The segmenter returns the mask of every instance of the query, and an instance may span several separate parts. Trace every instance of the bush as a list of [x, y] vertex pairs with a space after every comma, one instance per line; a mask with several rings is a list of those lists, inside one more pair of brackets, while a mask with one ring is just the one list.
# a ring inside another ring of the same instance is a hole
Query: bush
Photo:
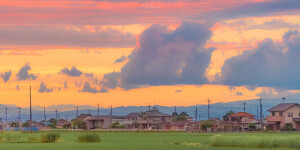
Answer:
[[10, 142], [15, 143], [20, 141], [20, 134], [17, 134], [9, 133], [5, 135], [5, 140], [6, 142]]
[[27, 140], [29, 143], [35, 143], [39, 141], [38, 138], [37, 138], [34, 136], [29, 136]]
[[87, 134], [82, 134], [78, 135], [78, 142], [100, 142], [100, 138], [99, 134], [95, 133], [85, 133]]
[[299, 135], [292, 135], [288, 137], [283, 135], [275, 135], [277, 136], [271, 135], [265, 135], [259, 134], [261, 135], [228, 135], [230, 136], [224, 135], [215, 135], [211, 137], [210, 138], [210, 145], [214, 147], [232, 147], [251, 148], [300, 148]]
[[250, 123], [249, 126], [249, 130], [252, 131], [256, 130], [257, 126], [253, 123]]
[[47, 134], [43, 134], [41, 137], [41, 142], [44, 143], [53, 143], [60, 139], [60, 134], [58, 133], [45, 133]]

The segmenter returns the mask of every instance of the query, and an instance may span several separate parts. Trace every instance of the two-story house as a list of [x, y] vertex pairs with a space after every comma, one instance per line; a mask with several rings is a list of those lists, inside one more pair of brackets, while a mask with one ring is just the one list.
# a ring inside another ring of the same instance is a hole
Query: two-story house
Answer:
[[154, 108], [156, 107], [152, 108], [154, 109], [141, 113], [137, 121], [138, 124], [140, 124], [140, 128], [147, 129], [157, 129], [164, 128], [161, 126], [169, 124], [172, 122], [173, 122], [173, 116], [168, 114], [166, 114], [159, 112], [158, 108]]
[[255, 119], [255, 115], [249, 114], [251, 113], [243, 112], [237, 112], [239, 113], [235, 113], [228, 116], [228, 121], [226, 122], [231, 122], [232, 126], [231, 125], [232, 130], [237, 130], [241, 129], [244, 130], [244, 131], [249, 129], [249, 124], [251, 123], [255, 124], [258, 129], [260, 127], [259, 122], [259, 121]]
[[268, 124], [268, 128], [274, 130], [279, 130], [279, 129], [291, 124], [294, 129], [300, 130], [300, 105], [296, 103], [282, 103], [273, 107], [268, 110], [270, 112], [270, 116], [267, 116], [266, 119]]

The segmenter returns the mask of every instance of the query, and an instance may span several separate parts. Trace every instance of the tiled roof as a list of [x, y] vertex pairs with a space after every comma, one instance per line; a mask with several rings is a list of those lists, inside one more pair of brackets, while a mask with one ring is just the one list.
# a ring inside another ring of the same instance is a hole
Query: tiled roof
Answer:
[[246, 112], [240, 112], [230, 115], [230, 117], [243, 117], [244, 116], [249, 117], [253, 117], [255, 116], [251, 114]]
[[299, 104], [295, 103], [283, 103], [279, 104], [275, 106], [268, 110], [269, 111], [284, 111], [296, 105], [300, 106]]
[[162, 113], [157, 110], [149, 110], [151, 111], [146, 111], [144, 114], [144, 115], [152, 117], [161, 117], [162, 116], [171, 117], [171, 115]]

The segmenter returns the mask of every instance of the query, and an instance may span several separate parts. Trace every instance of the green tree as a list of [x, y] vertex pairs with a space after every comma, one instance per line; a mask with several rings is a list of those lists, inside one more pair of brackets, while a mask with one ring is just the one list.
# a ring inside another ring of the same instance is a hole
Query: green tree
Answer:
[[223, 116], [223, 120], [226, 121], [230, 120], [229, 119], [229, 116], [235, 113], [233, 112], [235, 111], [229, 110], [231, 111], [227, 111], [225, 115]]
[[72, 120], [73, 126], [74, 126], [80, 129], [84, 129], [86, 127], [86, 123], [81, 119], [74, 119]]
[[206, 121], [201, 123], [201, 128], [203, 131], [207, 131], [207, 129], [212, 127], [213, 125], [210, 121]]
[[57, 120], [55, 118], [51, 118], [50, 120], [49, 118], [49, 122], [52, 124], [48, 125], [52, 128], [56, 128]]
[[112, 128], [120, 128], [120, 123], [118, 122], [116, 122], [112, 124]]
[[252, 131], [256, 130], [257, 126], [253, 123], [250, 123], [248, 126], [249, 130]]

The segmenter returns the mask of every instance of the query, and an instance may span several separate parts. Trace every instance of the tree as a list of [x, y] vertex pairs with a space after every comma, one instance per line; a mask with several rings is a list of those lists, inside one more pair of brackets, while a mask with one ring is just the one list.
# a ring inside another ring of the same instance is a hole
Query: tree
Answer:
[[22, 124], [22, 127], [30, 127], [30, 124], [27, 122], [26, 122]]
[[112, 128], [119, 128], [120, 125], [119, 122], [116, 122], [112, 124]]
[[253, 123], [250, 123], [248, 126], [249, 130], [252, 131], [256, 130], [257, 126]]
[[207, 131], [207, 129], [212, 127], [213, 125], [210, 121], [206, 121], [201, 123], [201, 128], [203, 131]]
[[52, 124], [48, 125], [52, 128], [56, 128], [57, 120], [54, 118], [52, 118], [48, 121]]
[[225, 115], [223, 116], [223, 120], [226, 121], [230, 120], [229, 119], [229, 116], [235, 113], [233, 112], [235, 111], [229, 110], [231, 111], [227, 111]]
[[75, 126], [80, 129], [84, 129], [86, 127], [86, 123], [81, 119], [74, 119], [72, 120], [73, 126]]
[[10, 127], [19, 127], [19, 123], [17, 122], [12, 122], [10, 125]]
[[[174, 121], [186, 121], [187, 120], [187, 116], [189, 115], [186, 112], [182, 112], [178, 115], [176, 112], [173, 113], [174, 115], [173, 116], [174, 117]], [[174, 113], [176, 113], [175, 115]], [[177, 114], [177, 116], [176, 115]]]

